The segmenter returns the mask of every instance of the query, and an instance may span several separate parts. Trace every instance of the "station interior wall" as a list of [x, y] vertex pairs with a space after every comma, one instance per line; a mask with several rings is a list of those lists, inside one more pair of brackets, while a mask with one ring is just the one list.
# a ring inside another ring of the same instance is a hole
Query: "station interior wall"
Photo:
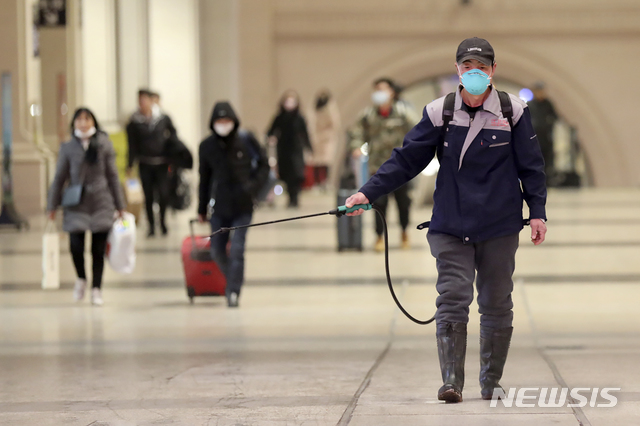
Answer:
[[[0, 68], [14, 74], [14, 193], [18, 209], [27, 215], [43, 210], [49, 172], [44, 151], [56, 152], [68, 126], [69, 111], [82, 104], [94, 110], [105, 128], [112, 132], [122, 131], [128, 117], [136, 108], [138, 87], [149, 87], [161, 93], [161, 104], [174, 121], [183, 141], [196, 153], [199, 142], [208, 134], [209, 115], [215, 100], [229, 99], [239, 112], [243, 125], [262, 136], [275, 112], [281, 92], [291, 87], [299, 91], [305, 113], [310, 114], [317, 90], [327, 87], [335, 96], [345, 125], [349, 125], [369, 102], [372, 80], [387, 75], [408, 86], [454, 71], [455, 50], [460, 40], [474, 35], [488, 39], [495, 48], [498, 76], [526, 87], [541, 79], [562, 118], [578, 129], [579, 138], [591, 163], [594, 186], [640, 186], [640, 170], [634, 163], [640, 156], [640, 139], [633, 125], [640, 88], [635, 82], [635, 52], [640, 51], [640, 3], [633, 0], [568, 0], [561, 2], [549, 0], [472, 0], [465, 5], [461, 1], [367, 0], [180, 0], [67, 0], [67, 27], [39, 29], [39, 56], [33, 55], [33, 0], [1, 0]], [[65, 102], [66, 114], [61, 116], [60, 100]], [[33, 114], [32, 105], [39, 105], [41, 114]]]

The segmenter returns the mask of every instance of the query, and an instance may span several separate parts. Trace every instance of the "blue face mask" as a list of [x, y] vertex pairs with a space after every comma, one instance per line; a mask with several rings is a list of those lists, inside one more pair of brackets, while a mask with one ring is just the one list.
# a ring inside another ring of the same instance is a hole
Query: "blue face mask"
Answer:
[[491, 80], [489, 76], [481, 70], [477, 69], [472, 69], [462, 74], [461, 78], [461, 82], [464, 87], [470, 94], [475, 95], [482, 95], [490, 84]]

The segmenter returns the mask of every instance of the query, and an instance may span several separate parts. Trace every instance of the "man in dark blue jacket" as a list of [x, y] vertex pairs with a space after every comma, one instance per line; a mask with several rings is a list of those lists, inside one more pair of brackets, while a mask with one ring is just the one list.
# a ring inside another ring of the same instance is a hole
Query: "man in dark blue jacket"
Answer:
[[[213, 205], [210, 219], [212, 233], [223, 227], [233, 227], [249, 225], [251, 221], [255, 200], [260, 190], [266, 181], [269, 173], [268, 159], [255, 137], [250, 133], [239, 130], [240, 122], [229, 102], [217, 102], [214, 107], [210, 122], [210, 127], [213, 133], [199, 145], [200, 175], [198, 212], [201, 223], [206, 220], [208, 206]], [[231, 234], [225, 233], [215, 235], [211, 242], [212, 255], [220, 267], [227, 280], [226, 294], [229, 307], [237, 307], [244, 278], [244, 256], [247, 228], [234, 231], [231, 237], [229, 250], [226, 249]]]
[[391, 157], [361, 189], [346, 201], [347, 207], [377, 199], [403, 185], [423, 170], [437, 153], [441, 168], [437, 177], [432, 218], [427, 237], [438, 269], [436, 312], [438, 354], [444, 384], [438, 392], [438, 399], [450, 402], [461, 402], [464, 382], [464, 367], [469, 307], [473, 299], [473, 283], [477, 273], [476, 283], [481, 324], [481, 363], [480, 380], [482, 399], [491, 399], [502, 375], [512, 333], [512, 278], [520, 232], [523, 227], [523, 200], [528, 204], [532, 241], [536, 246], [544, 242], [546, 230], [546, 194], [544, 162], [526, 103], [509, 94], [513, 110], [512, 124], [503, 116], [499, 95], [491, 83], [496, 67], [493, 48], [485, 39], [471, 38], [461, 42], [456, 55], [456, 68], [461, 83], [455, 95], [454, 113], [446, 128], [443, 116], [444, 97], [436, 100], [425, 107], [422, 120], [405, 136], [403, 146], [395, 149]]

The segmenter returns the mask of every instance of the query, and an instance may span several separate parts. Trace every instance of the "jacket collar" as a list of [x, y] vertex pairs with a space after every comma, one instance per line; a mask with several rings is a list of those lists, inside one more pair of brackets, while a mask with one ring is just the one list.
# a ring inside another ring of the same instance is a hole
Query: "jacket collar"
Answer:
[[165, 117], [164, 113], [160, 110], [160, 114], [156, 114], [149, 117], [145, 116], [140, 110], [136, 110], [131, 117], [131, 121], [132, 121], [149, 125], [152, 129]]
[[[501, 109], [499, 97], [497, 91], [493, 85], [491, 85], [491, 90], [489, 95], [482, 105], [482, 109], [489, 112], [493, 114], [497, 117], [501, 117]], [[456, 95], [455, 106], [455, 110], [461, 110], [463, 102], [461, 92], [463, 87], [460, 85], [457, 90]]]

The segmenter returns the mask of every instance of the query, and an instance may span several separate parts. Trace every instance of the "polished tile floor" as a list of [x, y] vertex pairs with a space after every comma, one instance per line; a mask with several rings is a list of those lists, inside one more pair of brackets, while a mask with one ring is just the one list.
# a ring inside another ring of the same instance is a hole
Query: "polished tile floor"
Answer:
[[[190, 306], [183, 285], [180, 244], [188, 232], [186, 212], [170, 218], [171, 235], [146, 241], [141, 228], [137, 267], [132, 275], [124, 276], [107, 269], [104, 288], [105, 307], [73, 302], [70, 291], [74, 278], [66, 236], [62, 235], [61, 290], [40, 291], [42, 219], [32, 218], [30, 232], [0, 231], [0, 425], [547, 425], [640, 425], [640, 190], [625, 189], [550, 192], [548, 241], [534, 248], [523, 231], [517, 259], [514, 338], [502, 385], [508, 388], [621, 388], [613, 393], [619, 403], [611, 409], [596, 406], [608, 402], [601, 398], [583, 407], [494, 407], [479, 398], [478, 314], [472, 306], [463, 404], [440, 404], [435, 397], [440, 381], [433, 325], [416, 326], [397, 312], [384, 282], [383, 256], [371, 250], [373, 212], [365, 215], [365, 252], [336, 252], [335, 218], [323, 217], [250, 230], [248, 242], [246, 281], [239, 310], [229, 310], [221, 298], [200, 298]], [[391, 205], [391, 267], [397, 290], [410, 312], [424, 318], [433, 315], [435, 267], [422, 232], [411, 231], [412, 250], [399, 251], [399, 232]], [[307, 192], [298, 211], [264, 208], [256, 213], [256, 222], [329, 209], [335, 205], [331, 196]], [[429, 208], [415, 208], [412, 223], [429, 219]]]

